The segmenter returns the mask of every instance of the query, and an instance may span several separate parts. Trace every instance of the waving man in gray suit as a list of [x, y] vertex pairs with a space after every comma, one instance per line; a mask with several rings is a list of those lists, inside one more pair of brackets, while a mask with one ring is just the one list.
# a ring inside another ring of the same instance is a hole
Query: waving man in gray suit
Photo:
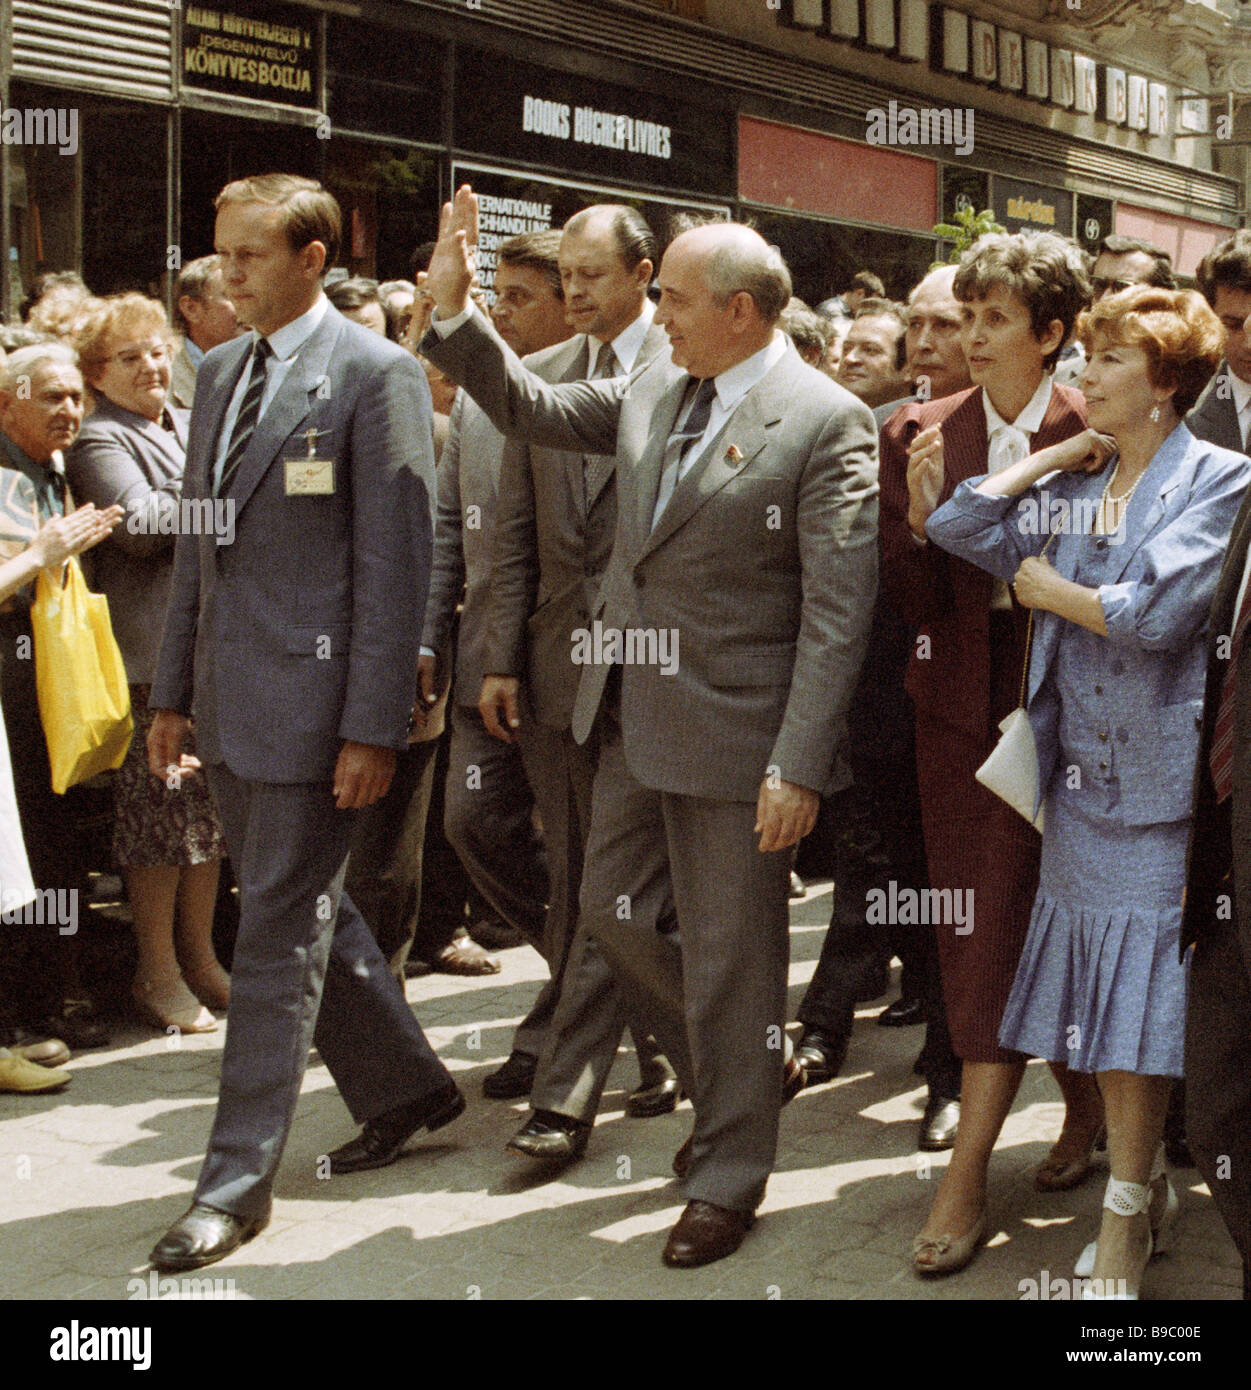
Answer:
[[325, 1158], [330, 1175], [384, 1165], [418, 1127], [437, 1128], [464, 1110], [462, 1095], [430, 1048], [359, 912], [342, 889], [354, 812], [386, 794], [416, 690], [419, 632], [430, 568], [434, 471], [430, 394], [410, 354], [336, 313], [321, 291], [322, 273], [336, 256], [340, 233], [339, 205], [318, 183], [286, 175], [268, 175], [230, 183], [217, 198], [216, 245], [232, 301], [253, 332], [209, 352], [201, 368], [190, 429], [184, 497], [215, 500], [235, 512], [235, 542], [218, 547], [213, 536], [179, 535], [164, 637], [150, 704], [159, 711], [148, 739], [150, 769], [157, 776], [179, 767], [189, 713], [195, 711], [197, 744], [239, 881], [241, 910], [217, 1114], [192, 1207], [152, 1251], [158, 1269], [189, 1269], [212, 1263], [258, 1233], [269, 1220], [272, 1186], [314, 1040], [363, 1134]]
[[775, 325], [792, 289], [782, 258], [749, 228], [728, 224], [697, 227], [674, 240], [660, 267], [658, 320], [669, 334], [670, 352], [623, 380], [549, 385], [524, 369], [468, 304], [477, 204], [467, 187], [446, 207], [428, 281], [439, 314], [422, 350], [465, 387], [504, 432], [550, 447], [617, 456], [618, 520], [614, 550], [587, 629], [571, 643], [571, 659], [583, 666], [573, 718], [574, 735], [585, 740], [595, 723], [600, 745], [581, 898], [581, 916], [673, 1065], [696, 1108], [682, 1214], [663, 1251], [669, 1265], [701, 1265], [734, 1252], [749, 1229], [774, 1162], [783, 1082], [782, 1031], [787, 980], [789, 847], [813, 827], [822, 791], [847, 781], [832, 773], [867, 635], [876, 587], [876, 430], [869, 410], [800, 359]]

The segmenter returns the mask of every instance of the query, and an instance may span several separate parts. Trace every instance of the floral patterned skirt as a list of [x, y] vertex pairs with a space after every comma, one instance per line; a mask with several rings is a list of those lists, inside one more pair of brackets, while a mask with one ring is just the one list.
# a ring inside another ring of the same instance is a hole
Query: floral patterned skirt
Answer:
[[[222, 829], [202, 772], [182, 779], [181, 787], [176, 791], [148, 771], [146, 741], [154, 716], [148, 707], [149, 685], [130, 685], [134, 732], [131, 745], [114, 781], [115, 824], [113, 838], [113, 855], [119, 867], [147, 867], [192, 865], [226, 858], [226, 846]], [[193, 740], [189, 738], [184, 751], [195, 753]]]

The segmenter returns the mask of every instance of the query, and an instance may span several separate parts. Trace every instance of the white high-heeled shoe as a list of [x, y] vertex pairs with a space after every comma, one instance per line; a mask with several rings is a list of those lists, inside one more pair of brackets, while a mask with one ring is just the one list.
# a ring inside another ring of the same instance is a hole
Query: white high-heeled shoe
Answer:
[[[1148, 1213], [1150, 1199], [1150, 1185], [1133, 1183], [1110, 1177], [1105, 1194], [1103, 1207], [1125, 1218]], [[1153, 1239], [1149, 1230], [1146, 1255], [1139, 1270], [1137, 1278], [1131, 1286], [1127, 1279], [1092, 1279], [1082, 1287], [1081, 1296], [1084, 1301], [1138, 1301], [1141, 1276], [1153, 1253]], [[1105, 1292], [1108, 1285], [1114, 1285], [1125, 1291]]]
[[[1167, 1253], [1175, 1239], [1180, 1203], [1167, 1171], [1164, 1147], [1161, 1143], [1155, 1155], [1149, 1179], [1149, 1186], [1153, 1186], [1162, 1177], [1165, 1181], [1165, 1207], [1158, 1219], [1153, 1222], [1151, 1229], [1153, 1240], [1152, 1258]], [[1096, 1242], [1092, 1241], [1084, 1247], [1074, 1266], [1075, 1275], [1088, 1278], [1093, 1272], [1096, 1250]]]

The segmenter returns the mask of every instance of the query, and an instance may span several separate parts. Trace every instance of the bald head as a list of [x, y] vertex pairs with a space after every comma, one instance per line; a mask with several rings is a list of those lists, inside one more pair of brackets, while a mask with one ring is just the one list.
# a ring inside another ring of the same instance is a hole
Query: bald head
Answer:
[[926, 275], [910, 294], [908, 302], [908, 325], [905, 337], [908, 377], [917, 383], [918, 392], [925, 399], [940, 398], [968, 388], [972, 384], [960, 340], [962, 317], [961, 304], [954, 298], [953, 285], [958, 266], [950, 265], [937, 268]]
[[712, 223], [695, 227], [676, 238], [665, 254], [659, 276], [661, 299], [657, 319], [668, 331], [674, 362], [699, 377], [715, 376], [760, 350], [772, 339], [774, 327], [791, 296], [791, 279], [781, 255], [751, 228], [731, 223]]

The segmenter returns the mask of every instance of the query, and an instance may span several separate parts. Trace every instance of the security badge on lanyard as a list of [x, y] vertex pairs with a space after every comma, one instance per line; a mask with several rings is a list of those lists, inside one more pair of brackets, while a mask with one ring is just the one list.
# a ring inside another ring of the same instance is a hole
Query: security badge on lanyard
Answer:
[[329, 432], [310, 429], [304, 433], [308, 452], [304, 457], [284, 460], [285, 480], [285, 491], [287, 496], [312, 495], [333, 495], [335, 490], [334, 471], [334, 460], [319, 458], [316, 453], [316, 441], [319, 435]]

